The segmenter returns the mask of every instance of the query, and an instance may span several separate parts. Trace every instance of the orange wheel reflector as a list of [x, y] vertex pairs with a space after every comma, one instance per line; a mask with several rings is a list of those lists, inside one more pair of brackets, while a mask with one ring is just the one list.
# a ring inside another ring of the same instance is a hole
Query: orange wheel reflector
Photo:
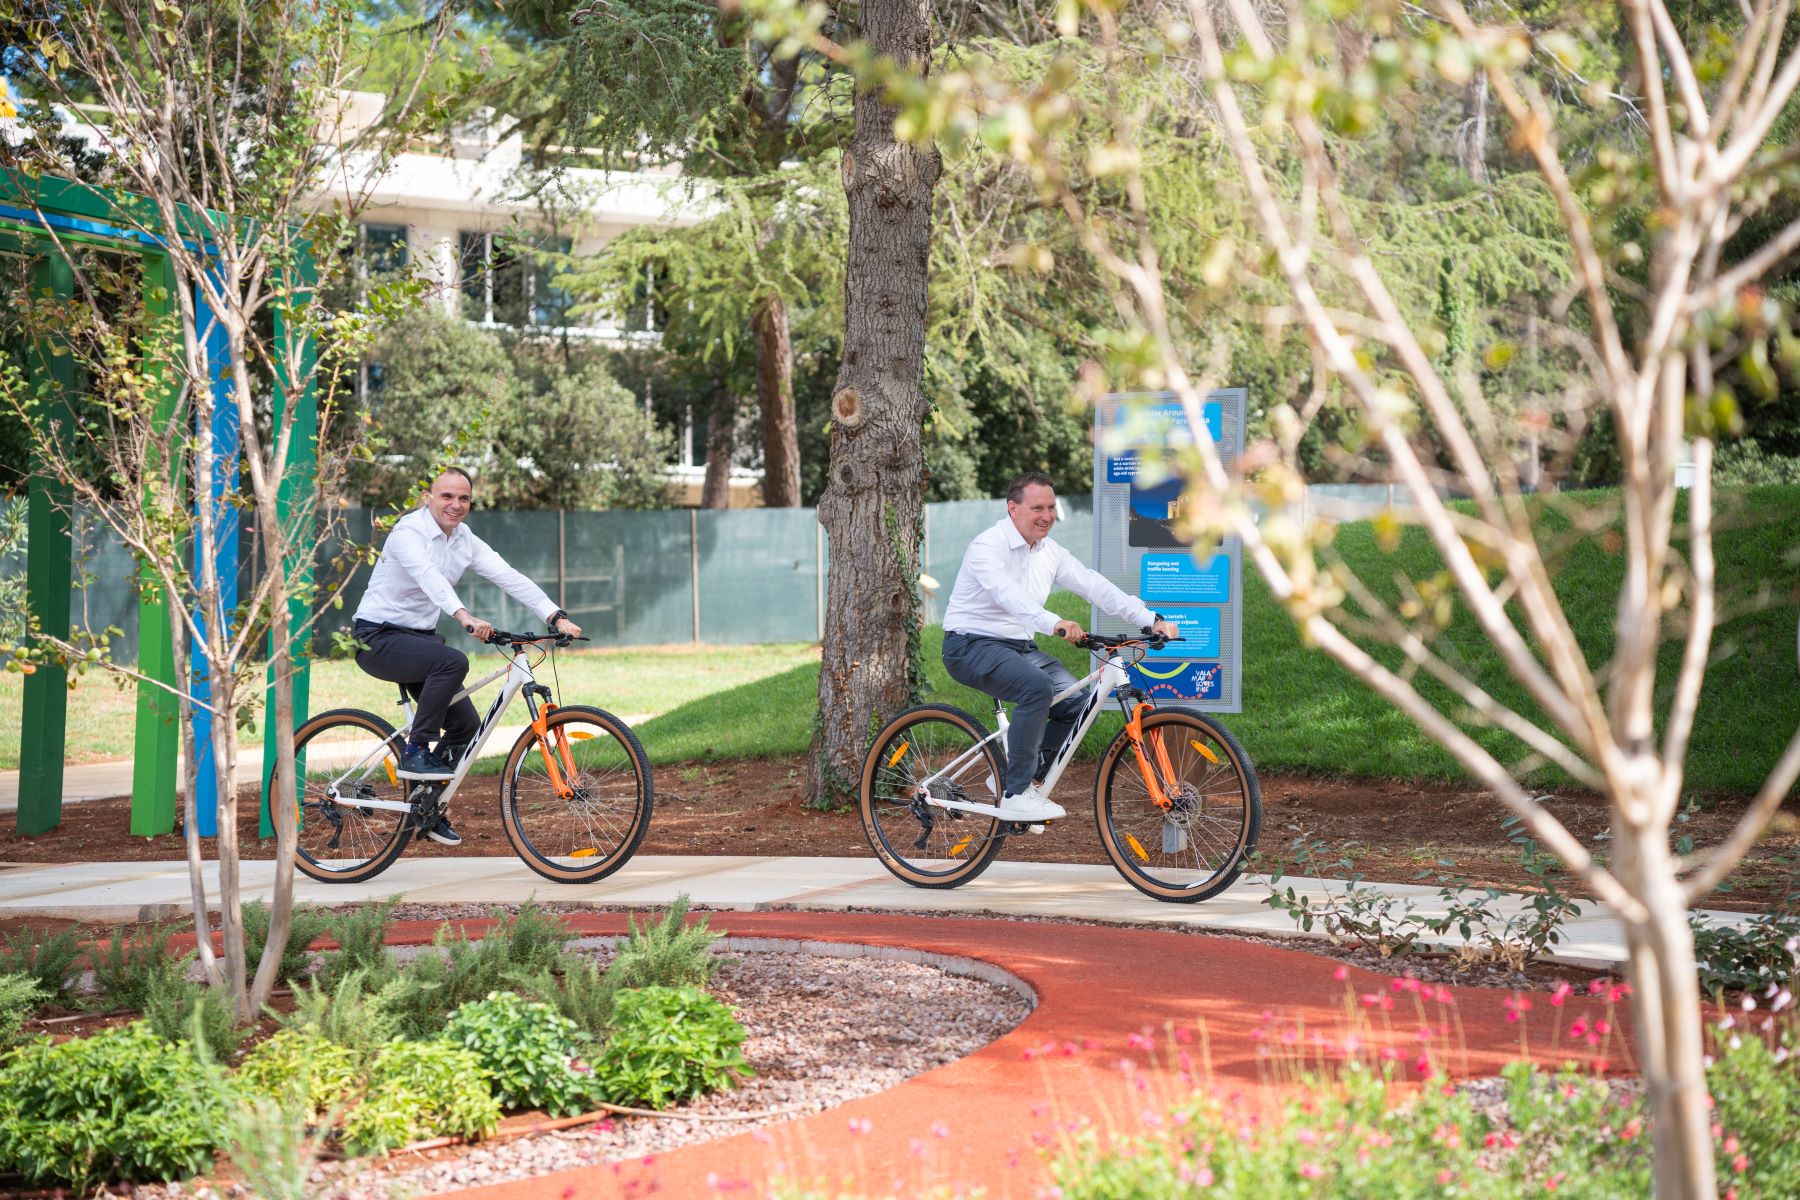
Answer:
[[892, 768], [897, 764], [910, 746], [910, 742], [903, 742], [887, 761], [886, 768]]
[[1190, 740], [1191, 746], [1209, 761], [1217, 766], [1221, 761], [1207, 746], [1196, 740]]
[[571, 740], [588, 740], [598, 736], [592, 732], [569, 731], [565, 735]]
[[386, 773], [391, 785], [398, 786], [398, 778], [395, 764], [392, 758], [384, 758], [384, 765]]
[[966, 849], [972, 840], [972, 836], [964, 836], [949, 852], [949, 856], [954, 857], [958, 855]]
[[1128, 833], [1126, 839], [1130, 847], [1134, 853], [1141, 861], [1148, 862], [1149, 856], [1139, 841], [1132, 835]]
[[571, 851], [569, 856], [573, 858], [583, 858], [596, 856], [599, 853], [597, 849], [590, 847], [578, 849]]

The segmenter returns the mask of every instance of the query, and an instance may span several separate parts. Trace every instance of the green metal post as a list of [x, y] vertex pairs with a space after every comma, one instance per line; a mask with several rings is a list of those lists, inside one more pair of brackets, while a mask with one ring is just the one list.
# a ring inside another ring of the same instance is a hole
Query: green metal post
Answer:
[[[60, 823], [67, 707], [67, 672], [63, 667], [44, 663], [24, 681], [21, 734], [19, 803], [16, 816], [16, 831], [27, 836], [46, 833]], [[69, 490], [35, 464], [28, 486], [27, 590], [29, 611], [43, 634], [66, 638], [70, 630], [71, 554]], [[32, 388], [45, 403], [39, 419], [68, 421], [76, 385], [76, 369], [73, 357], [50, 342], [31, 345], [28, 356]], [[73, 274], [66, 260], [51, 252], [37, 260], [33, 289], [41, 298], [65, 300], [73, 294]]]
[[[313, 559], [316, 527], [315, 486], [318, 426], [315, 347], [309, 335], [293, 333], [288, 309], [277, 306], [274, 319], [277, 372], [272, 429], [278, 437], [290, 403], [294, 406], [288, 455], [281, 468], [277, 509], [278, 520], [289, 535], [287, 630], [270, 625], [271, 663], [278, 638], [293, 638], [294, 671], [292, 677], [293, 710], [296, 727], [305, 721], [309, 703], [310, 645], [302, 635], [310, 615], [312, 599], [304, 594], [313, 579]], [[266, 838], [274, 835], [269, 792], [273, 766], [275, 698], [272, 667], [264, 712], [264, 759], [260, 835]], [[317, 269], [309, 250], [303, 252], [295, 269], [300, 279], [291, 302], [296, 316], [312, 301]], [[289, 336], [298, 336], [298, 381], [285, 377], [286, 350]], [[297, 526], [296, 510], [305, 515], [305, 529]], [[303, 779], [304, 762], [296, 766]]]
[[[171, 833], [174, 826], [179, 740], [179, 703], [174, 693], [158, 683], [174, 686], [176, 678], [170, 621], [176, 599], [163, 592], [155, 573], [146, 566], [141, 570], [138, 615], [139, 649], [138, 666], [145, 679], [138, 682], [130, 833], [146, 837]], [[175, 311], [176, 281], [172, 263], [166, 254], [147, 254], [144, 259], [144, 296], [148, 313], [154, 321], [164, 321]], [[167, 428], [174, 419], [177, 388], [166, 363], [151, 364], [164, 383], [154, 417], [157, 428]], [[165, 467], [175, 473], [169, 485], [180, 490], [180, 458], [172, 464], [146, 463], [151, 474]]]

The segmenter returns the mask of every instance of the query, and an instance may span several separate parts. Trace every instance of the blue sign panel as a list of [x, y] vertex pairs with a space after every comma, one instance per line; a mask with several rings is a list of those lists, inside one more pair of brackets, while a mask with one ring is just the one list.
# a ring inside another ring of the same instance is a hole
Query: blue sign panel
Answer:
[[[1179, 402], [1160, 402], [1138, 406], [1129, 411], [1131, 420], [1141, 423], [1149, 442], [1171, 449], [1187, 445], [1190, 438], [1185, 410]], [[1138, 459], [1136, 450], [1129, 449], [1106, 458], [1105, 482], [1110, 483], [1129, 483], [1137, 479]], [[1208, 402], [1202, 406], [1202, 417], [1214, 443], [1223, 441], [1223, 405], [1217, 402]], [[1119, 410], [1121, 422], [1127, 419], [1127, 410], [1123, 407]]]
[[1182, 641], [1148, 653], [1150, 657], [1168, 659], [1215, 659], [1221, 656], [1221, 609], [1213, 607], [1183, 608], [1163, 607], [1160, 611], [1165, 620], [1177, 626]]
[[1146, 553], [1140, 561], [1140, 582], [1138, 595], [1153, 608], [1159, 603], [1226, 603], [1230, 598], [1230, 557], [1224, 553], [1215, 554], [1204, 567], [1189, 553]]
[[1223, 663], [1215, 662], [1183, 662], [1165, 663], [1146, 661], [1129, 669], [1128, 674], [1132, 684], [1159, 701], [1216, 701], [1222, 698]]

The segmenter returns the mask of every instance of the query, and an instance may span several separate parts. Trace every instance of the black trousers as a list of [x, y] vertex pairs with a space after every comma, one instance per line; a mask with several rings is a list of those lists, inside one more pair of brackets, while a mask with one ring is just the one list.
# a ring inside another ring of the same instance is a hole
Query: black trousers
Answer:
[[444, 638], [435, 632], [356, 620], [352, 628], [357, 641], [369, 648], [358, 652], [354, 659], [361, 669], [375, 678], [401, 685], [415, 700], [415, 716], [409, 740], [422, 744], [442, 734], [441, 746], [461, 745], [473, 739], [481, 720], [473, 703], [466, 697], [452, 704], [452, 697], [462, 688], [469, 669], [468, 655], [447, 645]]
[[949, 675], [958, 682], [1015, 705], [1008, 732], [1004, 790], [1009, 796], [1023, 792], [1048, 765], [1045, 756], [1054, 756], [1080, 716], [1087, 697], [1079, 692], [1052, 706], [1053, 696], [1076, 681], [1057, 658], [1038, 648], [1031, 639], [1016, 640], [954, 632], [945, 634], [942, 656]]

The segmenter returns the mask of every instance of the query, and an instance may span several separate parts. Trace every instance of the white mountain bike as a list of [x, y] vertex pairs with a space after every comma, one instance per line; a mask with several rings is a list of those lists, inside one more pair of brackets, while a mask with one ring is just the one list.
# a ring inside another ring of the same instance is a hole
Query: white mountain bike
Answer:
[[[1126, 668], [1169, 641], [1159, 636], [1113, 637], [1090, 635], [1076, 643], [1102, 659], [1099, 668], [1056, 695], [1053, 704], [1086, 689], [1087, 701], [1074, 728], [1045, 772], [1041, 792], [1049, 797], [1108, 696], [1117, 696], [1126, 724], [1100, 759], [1093, 800], [1100, 837], [1113, 866], [1139, 891], [1165, 902], [1196, 902], [1219, 894], [1237, 878], [1257, 840], [1260, 824], [1260, 786], [1248, 756], [1235, 737], [1208, 716], [1191, 709], [1156, 706], [1146, 694], [1130, 685]], [[1010, 722], [997, 701], [993, 734], [971, 715], [950, 705], [923, 705], [900, 712], [877, 735], [862, 771], [859, 810], [865, 834], [879, 859], [899, 879], [922, 888], [954, 888], [979, 876], [995, 858], [1006, 837], [1027, 832], [1030, 827], [1001, 819], [1004, 741]]]
[[523, 694], [531, 722], [515, 742], [499, 773], [501, 821], [514, 851], [534, 872], [560, 883], [585, 883], [605, 878], [628, 862], [647, 830], [654, 806], [652, 773], [646, 755], [631, 729], [616, 716], [594, 707], [556, 704], [552, 689], [538, 682], [533, 669], [573, 639], [557, 634], [518, 634], [495, 630], [486, 641], [509, 653], [509, 663], [457, 693], [457, 701], [501, 679], [505, 682], [447, 781], [402, 780], [396, 772], [415, 710], [404, 687], [399, 698], [408, 720], [397, 730], [380, 716], [358, 709], [334, 709], [311, 718], [295, 734], [299, 823], [296, 864], [308, 877], [342, 884], [370, 879], [394, 863], [416, 832], [432, 827], [447, 808], [514, 698]]

